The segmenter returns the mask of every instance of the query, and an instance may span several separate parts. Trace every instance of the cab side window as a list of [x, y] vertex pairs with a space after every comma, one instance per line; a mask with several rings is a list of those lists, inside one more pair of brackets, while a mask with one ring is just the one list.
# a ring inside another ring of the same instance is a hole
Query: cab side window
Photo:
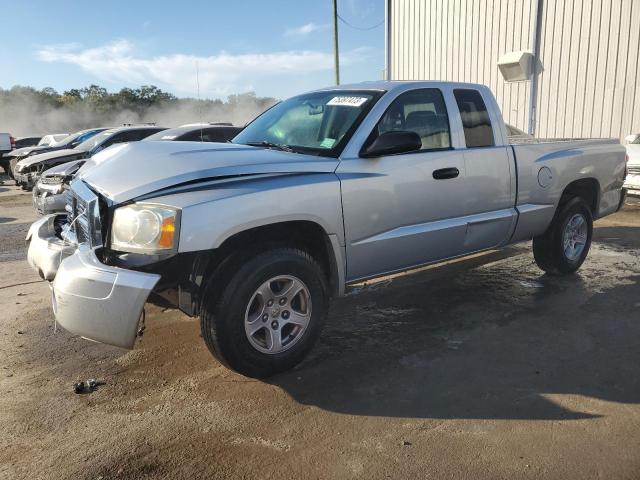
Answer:
[[132, 132], [133, 136], [131, 139], [127, 140], [128, 141], [138, 141], [148, 137], [149, 136], [158, 132], [160, 130], [156, 129], [140, 129]]
[[378, 135], [391, 131], [413, 131], [420, 136], [422, 143], [422, 150], [432, 150], [447, 149], [451, 147], [450, 130], [447, 111], [442, 94], [439, 89], [419, 89], [401, 94], [391, 105], [378, 123], [377, 130]]
[[240, 129], [233, 127], [216, 127], [204, 131], [203, 136], [203, 141], [213, 142], [224, 143], [231, 139], [238, 133]]
[[492, 126], [486, 106], [479, 92], [475, 90], [465, 89], [455, 89], [454, 94], [460, 113], [465, 137], [466, 146], [469, 148], [495, 146]]
[[116, 144], [125, 142], [132, 141], [131, 135], [131, 131], [125, 131], [123, 132], [115, 133], [106, 141], [102, 144], [103, 150], [110, 146]]
[[202, 141], [201, 132], [200, 130], [196, 130], [198, 131], [193, 131], [186, 134], [180, 137], [179, 138], [180, 141], [196, 141], [198, 142]]

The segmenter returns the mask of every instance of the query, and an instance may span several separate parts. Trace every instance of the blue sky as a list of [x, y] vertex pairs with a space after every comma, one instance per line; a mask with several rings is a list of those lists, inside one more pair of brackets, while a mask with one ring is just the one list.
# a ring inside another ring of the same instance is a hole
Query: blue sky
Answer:
[[[4, 14], [10, 13], [11, 22], [5, 16], [0, 33], [0, 87], [8, 88], [14, 85], [30, 85], [37, 88], [52, 87], [60, 91], [96, 83], [112, 91], [144, 84], [154, 84], [179, 96], [196, 96], [196, 63], [199, 69], [200, 95], [204, 98], [223, 98], [230, 94], [254, 90], [258, 95], [282, 97], [333, 83], [332, 0], [310, 0], [156, 1], [58, 1], [0, 0], [0, 7]], [[357, 30], [340, 22], [341, 83], [380, 79], [384, 65], [384, 25], [365, 31]], [[357, 28], [378, 25], [384, 18], [384, 0], [338, 0], [339, 14]]]

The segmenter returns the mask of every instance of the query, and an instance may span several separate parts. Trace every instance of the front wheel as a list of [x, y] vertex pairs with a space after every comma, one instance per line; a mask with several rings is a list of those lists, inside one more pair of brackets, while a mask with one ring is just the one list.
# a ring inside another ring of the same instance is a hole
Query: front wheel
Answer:
[[533, 239], [533, 250], [535, 261], [540, 268], [549, 274], [558, 275], [570, 274], [578, 270], [586, 258], [590, 248], [593, 229], [593, 220], [591, 210], [584, 200], [578, 197], [574, 197], [559, 207], [559, 211], [550, 226], [544, 234]]
[[328, 288], [326, 276], [320, 266], [312, 256], [301, 250], [290, 248], [278, 248], [252, 256], [228, 275], [223, 275], [210, 283], [205, 292], [201, 316], [201, 329], [204, 340], [213, 355], [226, 365], [244, 375], [261, 378], [270, 376], [290, 369], [300, 362], [311, 349], [319, 336], [326, 316], [328, 300]]

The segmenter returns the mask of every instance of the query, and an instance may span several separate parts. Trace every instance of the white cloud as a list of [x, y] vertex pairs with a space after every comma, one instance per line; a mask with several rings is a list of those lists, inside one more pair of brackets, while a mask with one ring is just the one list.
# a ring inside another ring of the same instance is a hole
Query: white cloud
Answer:
[[317, 31], [326, 30], [331, 26], [328, 24], [316, 24], [312, 22], [301, 26], [293, 28], [287, 29], [285, 32], [285, 36], [305, 36]]
[[[155, 84], [183, 94], [194, 95], [196, 90], [196, 63], [198, 67], [201, 92], [203, 96], [221, 96], [255, 89], [255, 85], [265, 81], [265, 77], [279, 77], [284, 80], [325, 71], [330, 71], [333, 67], [333, 57], [331, 53], [308, 50], [233, 55], [224, 51], [212, 56], [199, 56], [187, 54], [177, 54], [163, 55], [146, 58], [136, 55], [134, 46], [129, 40], [121, 39], [93, 48], [85, 48], [78, 44], [52, 45], [40, 48], [36, 53], [38, 59], [45, 62], [60, 62], [76, 65], [99, 79], [127, 85]], [[364, 60], [368, 55], [368, 48], [359, 48], [341, 54], [341, 65], [350, 65]]]

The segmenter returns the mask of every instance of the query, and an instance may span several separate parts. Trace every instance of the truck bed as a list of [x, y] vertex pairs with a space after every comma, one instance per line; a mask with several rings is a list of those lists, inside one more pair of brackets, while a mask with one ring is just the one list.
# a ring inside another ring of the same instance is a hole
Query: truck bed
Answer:
[[527, 143], [511, 143], [517, 174], [517, 190], [516, 207], [519, 212], [518, 224], [513, 237], [514, 241], [523, 240], [541, 234], [550, 223], [563, 192], [570, 183], [578, 181], [589, 182], [597, 182], [600, 195], [597, 201], [597, 209], [593, 217], [598, 218], [613, 212], [617, 209], [620, 201], [620, 189], [624, 178], [625, 164], [625, 149], [617, 139], [536, 139]]

